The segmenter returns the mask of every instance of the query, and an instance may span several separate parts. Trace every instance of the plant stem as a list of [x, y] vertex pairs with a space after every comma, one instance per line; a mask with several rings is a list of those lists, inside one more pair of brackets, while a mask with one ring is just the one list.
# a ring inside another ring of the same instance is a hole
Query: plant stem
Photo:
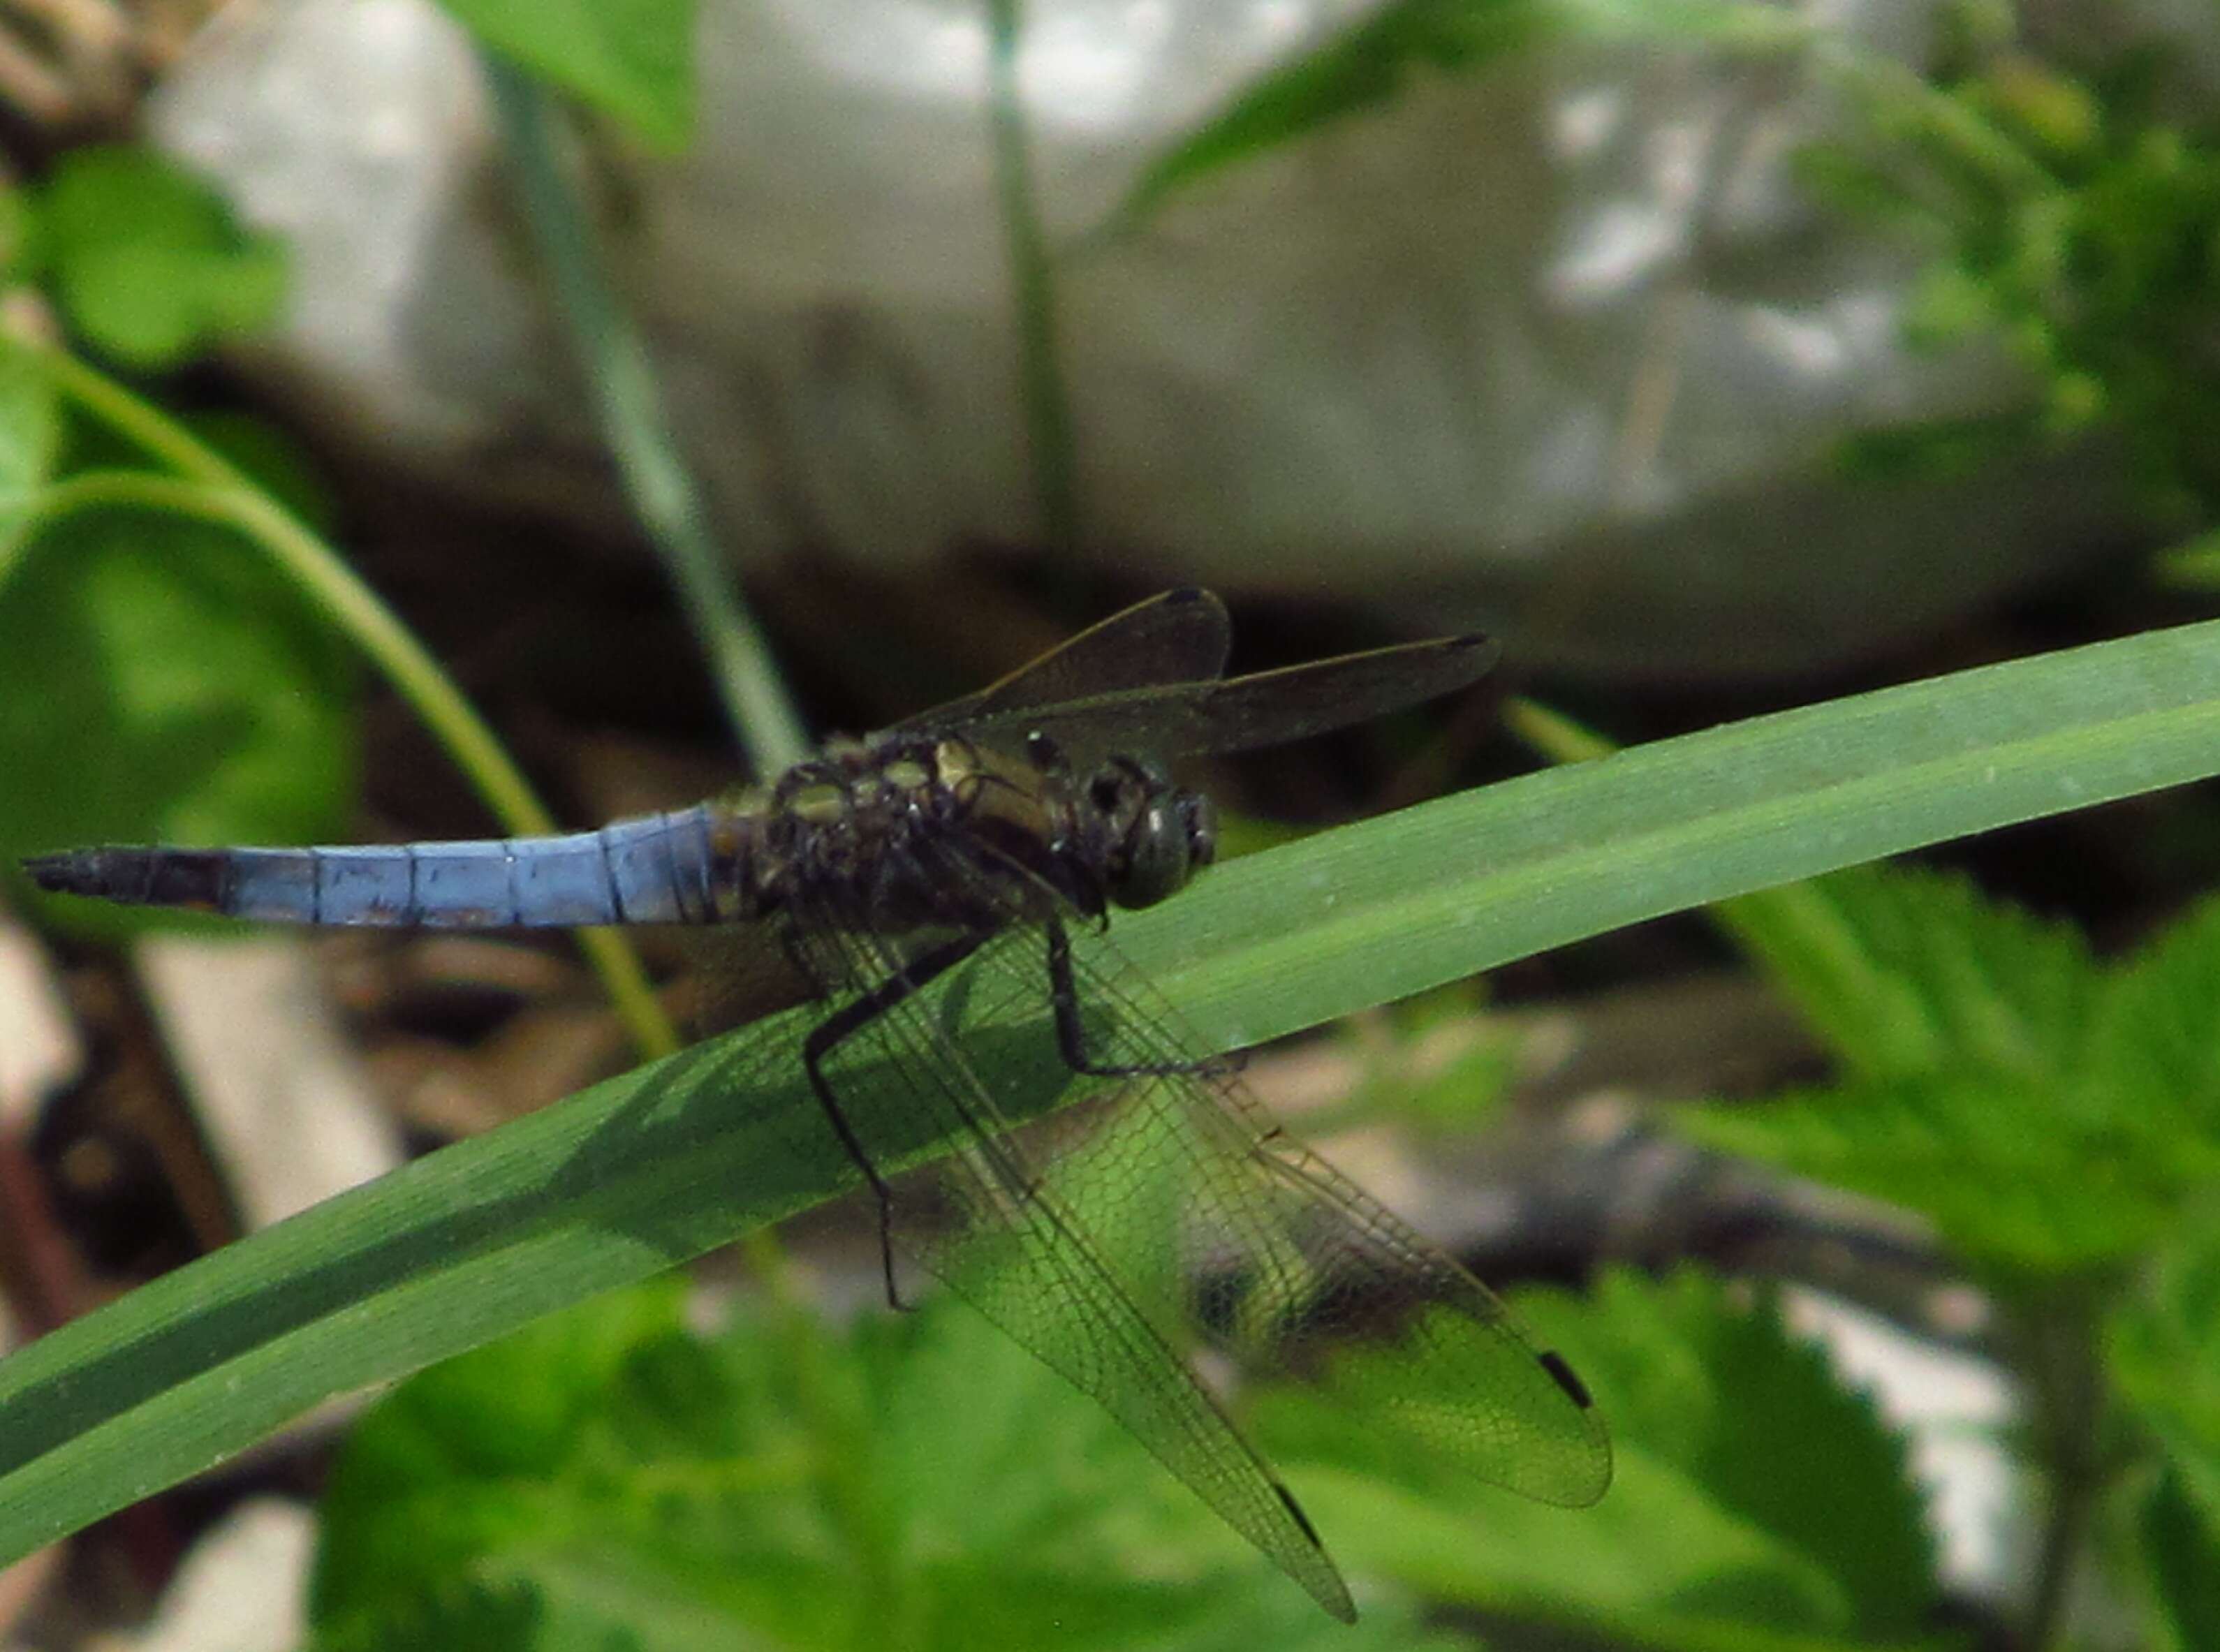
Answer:
[[522, 199], [599, 422], [635, 513], [659, 556], [707, 654], [736, 739], [758, 774], [777, 773], [807, 755], [808, 744], [773, 664], [769, 647], [727, 572], [698, 489], [677, 452], [652, 358], [638, 329], [610, 288], [575, 196], [558, 161], [549, 96], [523, 72], [486, 53], [480, 57]]
[[1065, 557], [1077, 550], [1081, 527], [1076, 475], [1076, 435], [1059, 346], [1054, 269], [1041, 223], [1018, 72], [1023, 0], [988, 0], [990, 23], [988, 107], [996, 180], [1018, 329], [1020, 391], [1039, 524], [1051, 552]]
[[1875, 53], [1836, 41], [1819, 42], [1815, 47], [1818, 63], [1873, 110], [1900, 122], [1909, 122], [1954, 157], [1980, 174], [1999, 190], [2012, 195], [2040, 195], [2057, 187], [2057, 180], [2005, 133], [1976, 114], [1964, 100], [1929, 82], [1908, 66]]
[[2073, 1581], [2104, 1487], [2105, 1473], [2099, 1436], [2104, 1427], [2106, 1394], [2098, 1340], [2098, 1314], [2088, 1293], [2070, 1283], [2042, 1293], [2026, 1313], [2030, 1375], [2037, 1412], [2038, 1442], [2050, 1487], [2030, 1605], [2025, 1644], [2037, 1651], [2066, 1644]]

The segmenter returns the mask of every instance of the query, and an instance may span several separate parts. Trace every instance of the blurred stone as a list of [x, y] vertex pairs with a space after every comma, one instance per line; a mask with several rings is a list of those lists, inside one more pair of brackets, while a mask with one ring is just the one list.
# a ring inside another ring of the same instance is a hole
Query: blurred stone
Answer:
[[0, 913], [0, 1125], [27, 1138], [47, 1098], [81, 1073], [85, 1057], [49, 959], [32, 932], [9, 916]]
[[265, 1497], [242, 1503], [199, 1539], [170, 1584], [153, 1620], [146, 1630], [132, 1636], [102, 1636], [101, 1646], [118, 1652], [295, 1652], [307, 1639], [306, 1597], [316, 1536], [313, 1512], [297, 1503]]
[[224, 1175], [233, 1206], [248, 1231], [261, 1228], [395, 1168], [403, 1161], [402, 1144], [317, 984], [309, 947], [298, 935], [245, 938], [154, 936], [140, 942], [134, 954], [150, 1005], [193, 1106], [196, 1120]]
[[[1806, 59], [1637, 44], [1531, 51], [1470, 75], [1412, 74], [1393, 99], [1200, 183], [1130, 235], [1090, 238], [1151, 162], [1250, 84], [1372, 9], [1346, 0], [1032, 0], [1020, 63], [1045, 219], [1061, 254], [1061, 334], [1076, 416], [1085, 553], [1140, 576], [1363, 603], [1424, 630], [1483, 623], [1527, 663], [1676, 676], [1805, 670], [1889, 644], [2109, 544], [2128, 507], [2103, 457], [2083, 452], [1963, 480], [1893, 486], [1830, 478], [1827, 456], [1852, 431], [2000, 408], [2017, 388], [1995, 354], [1911, 355], [1898, 325], [1918, 256], [1814, 207], [1792, 185], [1792, 159], [1836, 114]], [[756, 565], [800, 552], [916, 566], [965, 544], [1037, 541], [984, 107], [988, 7], [945, 0], [707, 0], [701, 24], [701, 131], [683, 159], [641, 159], [614, 138], [594, 170], [617, 269], [658, 346], [677, 427], [737, 558]], [[618, 520], [591, 430], [502, 200], [471, 50], [457, 30], [421, 0], [274, 0], [226, 11], [159, 95], [152, 129], [297, 248], [302, 279], [291, 315], [259, 358], [391, 453], [473, 489]], [[1824, 16], [1864, 49], [1916, 59], [1933, 8], [1849, 0]]]

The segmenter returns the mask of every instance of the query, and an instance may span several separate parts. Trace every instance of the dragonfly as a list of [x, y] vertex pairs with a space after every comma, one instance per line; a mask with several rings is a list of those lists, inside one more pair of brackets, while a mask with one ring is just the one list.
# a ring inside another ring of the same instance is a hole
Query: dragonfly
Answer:
[[[99, 847], [34, 857], [25, 869], [47, 890], [281, 923], [446, 930], [662, 924], [737, 926], [822, 1013], [798, 1053], [822, 1119], [876, 1206], [887, 1296], [900, 1306], [896, 1253], [936, 1277], [1119, 1421], [1174, 1474], [1338, 1619], [1354, 1621], [1352, 1597], [1307, 1513], [1235, 1420], [1198, 1355], [1293, 1378], [1452, 1468], [1548, 1504], [1581, 1507], [1601, 1497], [1612, 1475], [1609, 1441], [1587, 1388], [1562, 1356], [1537, 1343], [1487, 1287], [1287, 1131], [1114, 944], [1110, 914], [1169, 899], [1213, 859], [1217, 821], [1207, 797], [1172, 780], [1169, 759], [1268, 746], [1366, 720], [1466, 687], [1494, 664], [1495, 647], [1477, 634], [1407, 644], [1227, 679], [1231, 621], [1214, 595], [1183, 589], [1132, 606], [980, 691], [820, 754], [739, 797], [552, 837], [319, 848]], [[966, 1028], [1019, 1021], [1052, 1042], [1055, 1069], [1103, 1093], [1079, 1127], [1026, 1126]], [[914, 1174], [899, 1169], [923, 1132], [946, 1155]], [[750, 1054], [763, 1064], [796, 1059], [789, 1032]]]

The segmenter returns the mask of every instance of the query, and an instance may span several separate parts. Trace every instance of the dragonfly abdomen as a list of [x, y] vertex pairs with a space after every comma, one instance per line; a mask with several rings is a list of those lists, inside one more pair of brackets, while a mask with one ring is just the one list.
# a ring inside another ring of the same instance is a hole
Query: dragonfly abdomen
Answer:
[[443, 928], [556, 927], [624, 923], [705, 923], [746, 915], [747, 867], [757, 817], [702, 804], [691, 808], [614, 822], [597, 831], [544, 837], [354, 847], [190, 849], [113, 846], [35, 857], [24, 865], [41, 888], [134, 904], [188, 907], [266, 922], [346, 926]]

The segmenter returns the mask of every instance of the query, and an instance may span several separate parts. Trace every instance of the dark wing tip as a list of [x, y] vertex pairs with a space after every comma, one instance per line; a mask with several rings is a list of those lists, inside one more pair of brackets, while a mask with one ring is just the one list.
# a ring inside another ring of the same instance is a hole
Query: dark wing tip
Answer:
[[1288, 1568], [1290, 1574], [1328, 1613], [1344, 1624], [1353, 1624], [1357, 1618], [1355, 1603], [1307, 1513], [1284, 1483], [1275, 1478], [1269, 1482], [1284, 1509], [1312, 1546], [1313, 1564]]
[[1578, 1408], [1586, 1411], [1593, 1408], [1593, 1398], [1586, 1385], [1561, 1355], [1553, 1350], [1544, 1350], [1536, 1355], [1539, 1364]]
[[1270, 1483], [1281, 1505], [1314, 1548], [1323, 1552], [1325, 1549], [1323, 1541], [1308, 1515], [1284, 1482], [1273, 1479]]
[[1560, 1483], [1541, 1487], [1520, 1487], [1543, 1502], [1567, 1508], [1587, 1508], [1600, 1499], [1612, 1481], [1614, 1468], [1610, 1441], [1595, 1411], [1593, 1399], [1586, 1384], [1561, 1354], [1553, 1349], [1533, 1353], [1537, 1364], [1581, 1413], [1587, 1428], [1591, 1449], [1583, 1452], [1576, 1468], [1571, 1465]]

